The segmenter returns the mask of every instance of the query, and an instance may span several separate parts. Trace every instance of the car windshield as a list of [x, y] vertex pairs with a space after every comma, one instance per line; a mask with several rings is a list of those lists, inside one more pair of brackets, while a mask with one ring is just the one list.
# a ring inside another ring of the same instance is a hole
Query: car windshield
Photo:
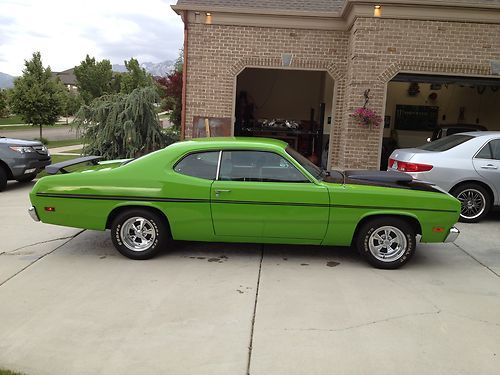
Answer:
[[426, 144], [416, 148], [429, 151], [446, 151], [461, 144], [470, 140], [475, 137], [469, 135], [457, 134], [458, 135], [453, 135], [442, 138]]
[[322, 179], [323, 177], [323, 170], [314, 164], [294, 149], [290, 147], [286, 147], [286, 152], [291, 156], [305, 169], [314, 177], [318, 179]]

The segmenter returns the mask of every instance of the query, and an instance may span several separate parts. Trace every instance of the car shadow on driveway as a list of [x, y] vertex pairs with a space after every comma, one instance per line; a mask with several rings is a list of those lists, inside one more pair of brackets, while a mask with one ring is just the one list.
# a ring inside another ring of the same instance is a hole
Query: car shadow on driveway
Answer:
[[[160, 262], [173, 257], [218, 264], [226, 263], [232, 259], [244, 262], [246, 257], [250, 263], [262, 257], [266, 264], [296, 264], [305, 268], [318, 265], [329, 267], [372, 268], [354, 248], [348, 247], [317, 246], [307, 245], [281, 245], [242, 243], [235, 243], [176, 241], [171, 241], [168, 247], [156, 257], [146, 262]], [[95, 258], [100, 259], [113, 258], [121, 261], [138, 262], [124, 257], [114, 248], [109, 235], [109, 231], [102, 232], [96, 231], [84, 231], [57, 251], [60, 255], [64, 254], [86, 258]], [[453, 244], [418, 244], [414, 257], [402, 269], [440, 268], [448, 266], [454, 256], [460, 255], [461, 251]]]

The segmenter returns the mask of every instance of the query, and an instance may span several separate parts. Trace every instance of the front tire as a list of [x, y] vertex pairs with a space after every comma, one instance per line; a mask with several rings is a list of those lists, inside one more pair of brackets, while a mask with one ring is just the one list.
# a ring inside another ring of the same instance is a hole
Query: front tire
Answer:
[[370, 220], [362, 225], [358, 232], [356, 240], [356, 245], [358, 250], [370, 264], [377, 268], [386, 269], [395, 269], [400, 267], [409, 261], [414, 254], [416, 248], [415, 231], [411, 225], [406, 221], [402, 219], [393, 217], [378, 217]]
[[131, 259], [138, 260], [144, 260], [152, 258], [158, 254], [167, 242], [169, 237], [169, 231], [164, 218], [154, 212], [144, 209], [130, 209], [119, 214], [113, 221], [111, 227], [111, 235], [112, 241], [116, 249], [123, 255]]
[[472, 183], [466, 183], [453, 189], [450, 193], [458, 199], [461, 203], [461, 211], [459, 221], [466, 223], [476, 223], [486, 216], [491, 207], [491, 199], [490, 195], [485, 188], [478, 184]]

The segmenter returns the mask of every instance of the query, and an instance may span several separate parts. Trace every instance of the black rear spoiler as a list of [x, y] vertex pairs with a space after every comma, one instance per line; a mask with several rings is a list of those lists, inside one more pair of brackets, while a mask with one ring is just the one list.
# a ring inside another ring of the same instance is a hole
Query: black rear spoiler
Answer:
[[62, 173], [70, 173], [64, 168], [71, 166], [83, 163], [91, 162], [93, 166], [94, 165], [98, 164], [98, 160], [102, 160], [102, 156], [84, 156], [86, 157], [77, 158], [62, 162], [49, 165], [45, 167], [46, 173], [50, 175], [56, 174], [60, 171]]

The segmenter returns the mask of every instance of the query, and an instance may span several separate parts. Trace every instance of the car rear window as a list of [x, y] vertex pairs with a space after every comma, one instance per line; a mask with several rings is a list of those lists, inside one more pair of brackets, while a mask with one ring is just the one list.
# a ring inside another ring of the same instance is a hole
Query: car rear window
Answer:
[[453, 135], [442, 138], [426, 144], [416, 148], [429, 151], [446, 151], [451, 149], [474, 138], [474, 137], [469, 135], [457, 134], [458, 135]]
[[219, 156], [219, 151], [213, 151], [207, 152], [194, 153], [184, 157], [181, 161], [177, 163], [174, 169], [178, 173], [194, 177], [211, 180], [215, 180]]

